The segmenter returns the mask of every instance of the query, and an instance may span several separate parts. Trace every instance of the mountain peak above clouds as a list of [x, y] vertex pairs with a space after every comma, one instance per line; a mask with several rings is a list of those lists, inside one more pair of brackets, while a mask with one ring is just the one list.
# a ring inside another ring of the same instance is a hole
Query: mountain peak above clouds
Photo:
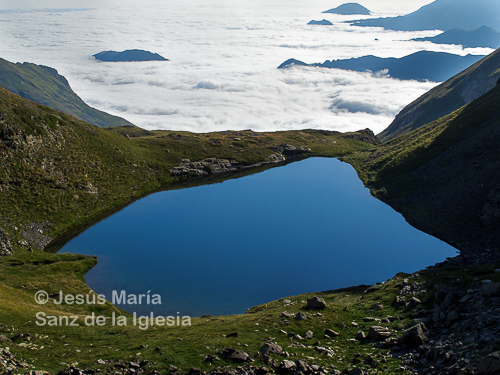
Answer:
[[370, 15], [371, 13], [368, 9], [361, 5], [357, 3], [347, 3], [343, 4], [338, 7], [322, 12], [324, 13], [328, 13], [344, 15]]
[[496, 28], [500, 25], [500, 1], [496, 0], [437, 0], [429, 4], [424, 6], [412, 13], [403, 16], [362, 20], [356, 21], [351, 24], [359, 26], [383, 27], [386, 29], [408, 31], [440, 29], [439, 30], [448, 30], [456, 28], [468, 29], [472, 30], [484, 26]]
[[96, 60], [108, 62], [121, 62], [144, 61], [167, 61], [169, 60], [158, 54], [143, 50], [135, 49], [130, 50], [126, 50], [121, 52], [111, 51], [104, 51], [93, 55]]

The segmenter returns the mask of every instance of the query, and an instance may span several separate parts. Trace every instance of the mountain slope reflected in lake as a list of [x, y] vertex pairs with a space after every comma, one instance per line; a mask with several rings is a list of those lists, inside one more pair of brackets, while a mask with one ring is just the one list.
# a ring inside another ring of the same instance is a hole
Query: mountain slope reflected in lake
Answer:
[[246, 177], [212, 185], [156, 193], [138, 201], [92, 227], [68, 243], [61, 251], [97, 255], [100, 263], [86, 275], [86, 281], [91, 288], [111, 299], [112, 290], [138, 294], [156, 293], [161, 295], [162, 305], [121, 306], [130, 311], [146, 314], [151, 311], [163, 315], [177, 314], [196, 316], [241, 313], [252, 306], [285, 296], [362, 284], [371, 284], [388, 279], [398, 272], [413, 272], [456, 254], [456, 249], [409, 226], [401, 216], [386, 205], [372, 197], [357, 177], [352, 167], [335, 159], [312, 158]]

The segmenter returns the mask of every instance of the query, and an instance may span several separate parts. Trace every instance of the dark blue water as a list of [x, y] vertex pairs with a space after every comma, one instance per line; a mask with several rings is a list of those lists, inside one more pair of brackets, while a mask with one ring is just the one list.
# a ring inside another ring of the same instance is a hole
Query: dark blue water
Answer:
[[92, 227], [68, 243], [61, 251], [97, 255], [100, 263], [86, 275], [87, 285], [110, 299], [113, 290], [136, 294], [156, 293], [161, 296], [162, 305], [121, 306], [127, 310], [162, 315], [182, 314], [194, 316], [242, 313], [251, 306], [287, 296], [362, 284], [371, 284], [391, 278], [398, 272], [413, 272], [457, 254], [454, 248], [408, 225], [401, 215], [371, 196], [358, 178], [352, 167], [335, 159], [314, 158], [267, 170], [261, 173], [212, 185], [156, 193], [138, 201]]

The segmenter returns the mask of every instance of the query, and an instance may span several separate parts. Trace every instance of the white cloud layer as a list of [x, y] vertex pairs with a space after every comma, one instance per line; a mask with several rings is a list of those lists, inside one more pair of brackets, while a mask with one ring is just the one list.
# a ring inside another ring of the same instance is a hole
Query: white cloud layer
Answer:
[[[176, 1], [146, 0], [138, 8], [135, 1], [56, 0], [15, 2], [7, 0], [0, 5], [0, 26], [2, 33], [0, 56], [11, 61], [27, 61], [54, 67], [69, 80], [74, 90], [90, 105], [123, 117], [144, 128], [187, 130], [198, 132], [232, 129], [276, 130], [316, 128], [346, 131], [370, 128], [377, 133], [386, 128], [399, 110], [436, 84], [397, 80], [378, 74], [348, 72], [343, 70], [296, 67], [288, 70], [275, 69], [286, 59], [295, 58], [309, 63], [372, 54], [383, 57], [400, 57], [423, 49], [464, 54], [471, 52], [487, 54], [490, 50], [464, 50], [460, 47], [407, 41], [415, 37], [437, 35], [438, 31], [416, 32], [411, 33], [386, 31], [376, 28], [357, 28], [340, 23], [345, 17], [320, 13], [344, 2], [316, 0], [306, 4], [299, 0], [266, 2], [245, 0], [218, 0], [208, 3], [202, 0]], [[132, 48], [145, 49], [168, 58], [170, 62], [103, 63], [95, 61], [91, 55], [104, 50], [123, 50]], [[403, 13], [415, 10], [430, 1], [398, 1], [366, 0], [359, 3], [377, 12]], [[318, 26], [306, 25], [310, 20], [324, 18], [334, 22], [334, 26]]]

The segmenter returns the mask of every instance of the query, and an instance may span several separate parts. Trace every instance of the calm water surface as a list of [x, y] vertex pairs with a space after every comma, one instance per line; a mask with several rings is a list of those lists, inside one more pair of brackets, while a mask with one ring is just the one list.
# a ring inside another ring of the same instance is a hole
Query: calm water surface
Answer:
[[352, 167], [335, 159], [313, 158], [265, 171], [261, 173], [212, 185], [156, 193], [138, 201], [92, 227], [65, 245], [61, 251], [97, 255], [100, 263], [86, 275], [86, 281], [91, 288], [111, 299], [113, 290], [136, 294], [155, 293], [161, 296], [162, 305], [121, 306], [126, 310], [146, 314], [152, 311], [157, 315], [211, 315], [242, 313], [251, 306], [292, 295], [384, 281], [398, 272], [413, 272], [457, 254], [454, 248], [408, 225], [402, 216], [383, 203], [373, 198], [357, 177]]

